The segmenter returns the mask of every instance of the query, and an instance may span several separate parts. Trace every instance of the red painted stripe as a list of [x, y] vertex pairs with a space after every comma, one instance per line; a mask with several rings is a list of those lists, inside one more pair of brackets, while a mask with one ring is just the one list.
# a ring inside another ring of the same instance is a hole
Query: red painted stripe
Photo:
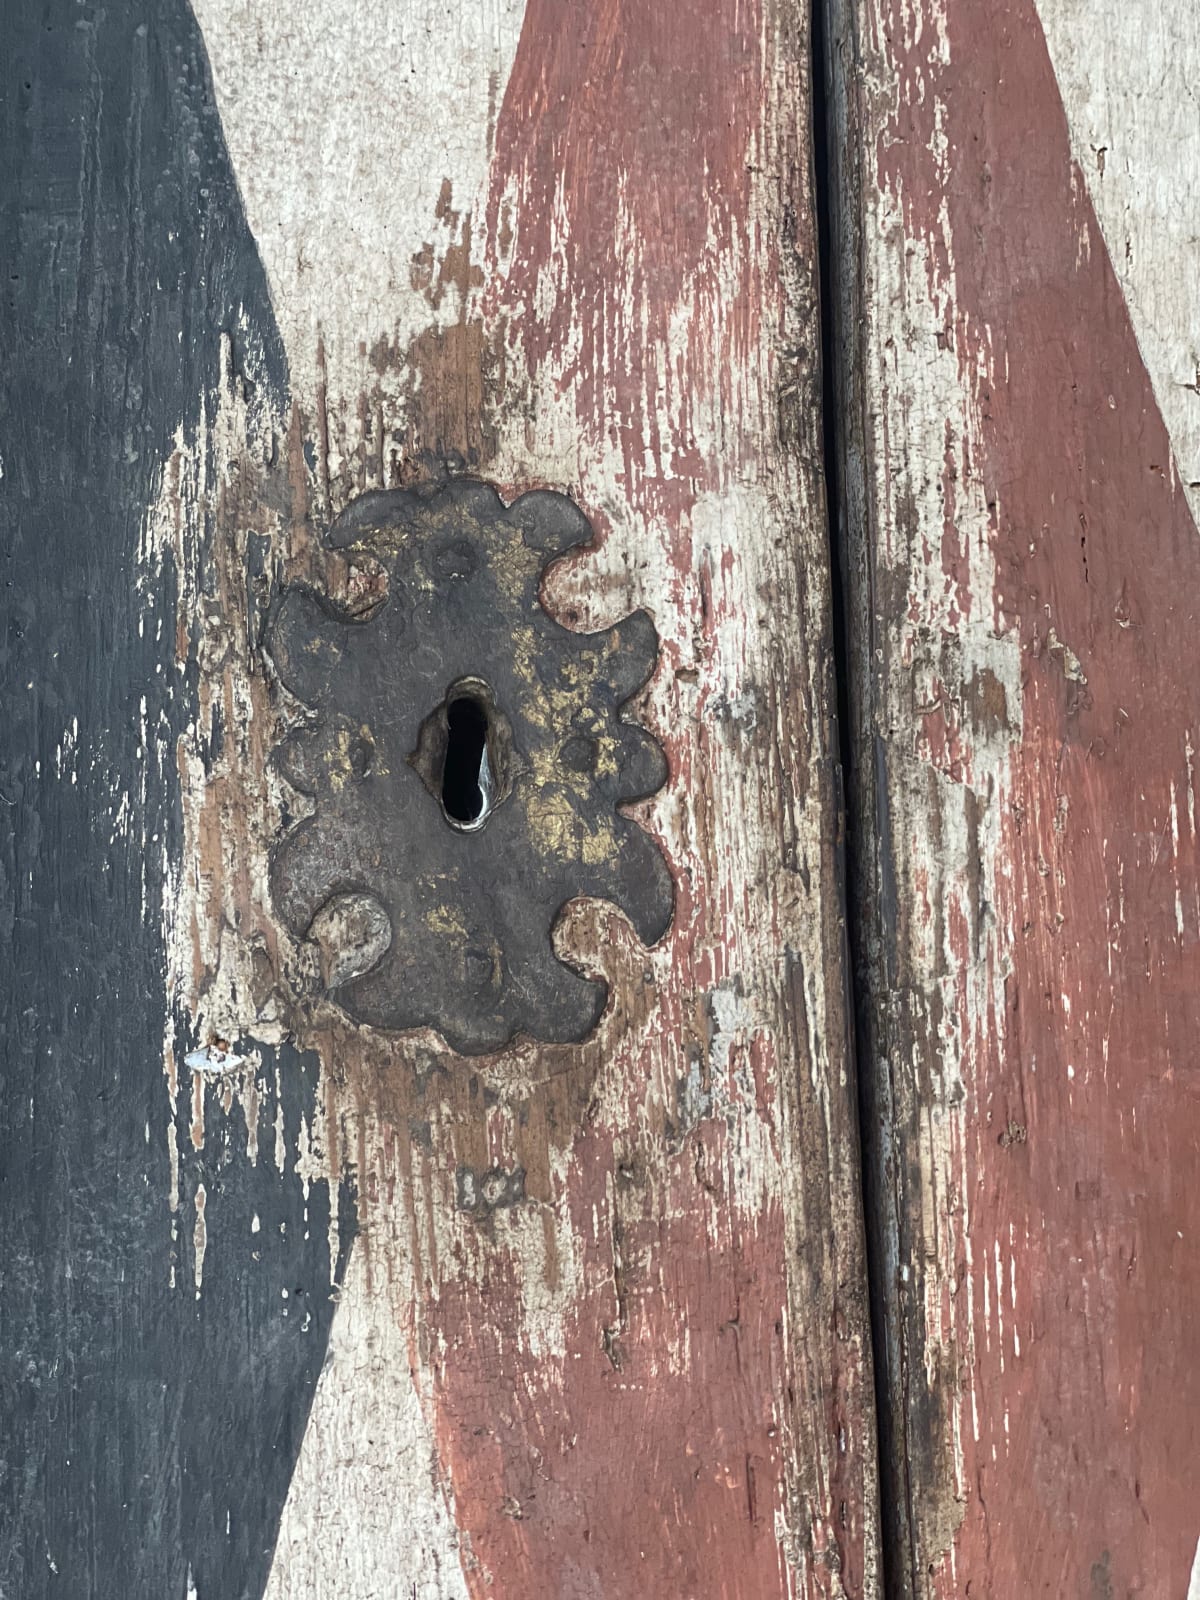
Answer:
[[[996, 609], [997, 627], [1018, 632], [1024, 654], [1023, 740], [1015, 753], [1003, 855], [1010, 872], [985, 949], [988, 963], [1011, 962], [1003, 1015], [958, 1020], [970, 1029], [963, 1143], [940, 1180], [965, 1199], [973, 1251], [942, 1264], [944, 1305], [954, 1296], [962, 1341], [967, 1273], [974, 1272], [975, 1321], [958, 1376], [967, 1497], [953, 1555], [937, 1562], [933, 1591], [944, 1596], [1184, 1596], [1200, 1523], [1192, 1481], [1200, 1387], [1194, 1332], [1200, 1321], [1200, 1091], [1195, 1042], [1200, 1016], [1200, 859], [1187, 810], [1188, 744], [1200, 744], [1200, 681], [1195, 670], [1200, 540], [1172, 474], [1170, 446], [1082, 178], [1072, 163], [1065, 117], [1033, 0], [946, 0], [949, 63], [937, 62], [929, 25], [916, 47], [898, 54], [900, 105], [878, 148], [879, 183], [906, 196], [907, 228], [936, 243], [938, 275], [955, 281], [954, 338], [975, 396], [984, 454], [971, 466], [995, 506], [992, 530], [999, 595], [969, 594], [963, 603]], [[984, 1325], [984, 1284], [999, 1240], [1006, 1297], [1010, 1230], [1015, 1242], [1020, 1358]], [[1069, 681], [1049, 629], [1078, 655], [1087, 684]], [[981, 1413], [976, 1444], [965, 1389], [973, 1383]], [[1026, 1143], [999, 1137], [1010, 1119], [1028, 1130]], [[1179, 822], [1178, 849], [1172, 839], [1172, 791]], [[933, 152], [944, 132], [945, 166]]]

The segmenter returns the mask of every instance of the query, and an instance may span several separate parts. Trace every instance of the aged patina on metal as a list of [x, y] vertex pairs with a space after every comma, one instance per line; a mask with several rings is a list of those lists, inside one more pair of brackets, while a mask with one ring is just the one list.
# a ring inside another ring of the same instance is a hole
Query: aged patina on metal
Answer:
[[538, 592], [547, 563], [593, 537], [588, 521], [571, 499], [548, 491], [527, 492], [507, 508], [492, 485], [461, 477], [428, 489], [371, 492], [354, 501], [334, 524], [327, 542], [366, 577], [367, 606], [346, 607], [307, 587], [288, 587], [272, 609], [264, 644], [281, 683], [311, 714], [279, 747], [282, 771], [315, 806], [281, 841], [271, 863], [275, 907], [294, 934], [321, 946], [323, 980], [330, 997], [357, 1021], [392, 1031], [432, 1025], [461, 1053], [501, 1048], [518, 1033], [557, 1043], [584, 1039], [603, 1011], [607, 986], [566, 966], [554, 953], [550, 932], [565, 903], [578, 896], [598, 896], [621, 906], [646, 944], [658, 941], [671, 921], [671, 878], [657, 844], [616, 806], [654, 793], [667, 778], [663, 751], [644, 729], [620, 720], [620, 706], [648, 680], [658, 654], [655, 626], [641, 610], [601, 633], [581, 634], [561, 626], [542, 606]]

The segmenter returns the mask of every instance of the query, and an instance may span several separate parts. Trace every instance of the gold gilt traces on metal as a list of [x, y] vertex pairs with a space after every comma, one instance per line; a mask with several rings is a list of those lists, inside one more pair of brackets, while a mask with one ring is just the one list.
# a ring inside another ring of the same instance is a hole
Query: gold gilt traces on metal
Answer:
[[[603, 1010], [607, 986], [565, 965], [552, 948], [551, 931], [568, 901], [587, 895], [615, 902], [647, 945], [663, 937], [672, 916], [672, 882], [659, 847], [619, 806], [654, 793], [667, 778], [664, 754], [645, 729], [621, 720], [620, 710], [655, 668], [658, 639], [650, 617], [640, 610], [602, 633], [578, 634], [554, 621], [538, 599], [546, 566], [593, 535], [586, 517], [565, 495], [533, 490], [506, 506], [491, 484], [460, 477], [423, 490], [374, 491], [354, 500], [333, 526], [328, 540], [352, 568], [348, 592], [337, 601], [303, 585], [284, 589], [269, 617], [265, 644], [282, 687], [303, 707], [303, 718], [277, 753], [284, 776], [312, 805], [273, 851], [270, 882], [276, 907], [291, 932], [320, 946], [322, 978], [330, 998], [356, 1021], [390, 1031], [432, 1026], [460, 1053], [494, 1052], [519, 1034], [559, 1044], [586, 1038]], [[475, 813], [450, 794], [450, 774], [462, 760], [463, 719], [476, 731]]]

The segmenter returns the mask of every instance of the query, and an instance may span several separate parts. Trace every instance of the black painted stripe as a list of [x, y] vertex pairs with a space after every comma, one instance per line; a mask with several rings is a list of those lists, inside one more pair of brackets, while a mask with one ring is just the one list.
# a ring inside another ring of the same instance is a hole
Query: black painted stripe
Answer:
[[[195, 693], [172, 672], [172, 627], [139, 637], [136, 550], [176, 428], [202, 429], [215, 397], [220, 334], [253, 330], [239, 357], [283, 398], [287, 375], [262, 270], [238, 200], [197, 26], [185, 4], [6, 0], [0, 6], [0, 288], [0, 1408], [0, 1596], [172, 1600], [193, 1586], [201, 1600], [260, 1595], [332, 1317], [323, 1191], [310, 1193], [307, 1227], [299, 1178], [247, 1160], [241, 1123], [211, 1129], [203, 1152], [184, 1166], [181, 1217], [186, 1252], [195, 1183], [205, 1182], [210, 1247], [199, 1301], [186, 1253], [171, 1284], [167, 1100], [162, 1069], [165, 997], [160, 840], [177, 857], [182, 845], [172, 746]], [[289, 1145], [313, 1100], [312, 1063], [281, 1062]], [[142, 696], [167, 756], [140, 753]], [[65, 730], [77, 726], [76, 748], [60, 778], [55, 759]], [[113, 826], [121, 792], [133, 801], [129, 829]]]

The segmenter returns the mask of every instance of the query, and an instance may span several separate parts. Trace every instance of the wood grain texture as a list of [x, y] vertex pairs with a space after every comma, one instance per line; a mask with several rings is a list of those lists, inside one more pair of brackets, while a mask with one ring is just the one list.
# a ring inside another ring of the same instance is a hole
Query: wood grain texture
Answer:
[[[355, 1186], [358, 1232], [276, 1549], [270, 1596], [469, 1595], [859, 1596], [877, 1593], [874, 1433], [841, 890], [804, 12], [785, 2], [658, 9], [635, 0], [441, 9], [321, 5], [306, 21], [301, 94], [271, 6], [201, 0], [217, 103], [288, 351], [291, 391], [281, 404], [230, 342], [206, 448], [180, 444], [152, 517], [151, 566], [178, 575], [180, 653], [197, 667], [195, 711], [177, 746], [184, 829], [167, 929], [172, 1006], [167, 1067], [186, 1280], [199, 1296], [244, 1220], [197, 1195], [193, 1167], [228, 1129], [316, 1195]], [[570, 626], [590, 631], [644, 605], [662, 636], [660, 668], [631, 709], [669, 753], [668, 787], [634, 811], [665, 849], [677, 888], [672, 930], [650, 951], [605, 904], [574, 905], [555, 936], [572, 958], [610, 983], [610, 1006], [584, 1046], [533, 1046], [465, 1062], [431, 1033], [390, 1038], [353, 1025], [311, 989], [311, 958], [272, 918], [266, 864], [290, 802], [267, 759], [287, 720], [255, 648], [265, 594], [282, 579], [339, 580], [321, 535], [353, 494], [466, 467], [512, 494], [543, 485], [575, 495], [601, 536], [547, 579], [546, 602]], [[319, 1072], [319, 1089], [298, 1137], [273, 1135], [260, 1107], [301, 1060]], [[216, 1079], [180, 1055], [222, 1040], [234, 1066]], [[486, 1171], [513, 1176], [500, 1206], [476, 1198]]]
[[[846, 271], [840, 305], [849, 585], [855, 629], [854, 684], [860, 953], [872, 1102], [870, 1157], [887, 1415], [883, 1424], [895, 1592], [923, 1596], [1191, 1594], [1199, 1522], [1189, 1484], [1199, 1394], [1192, 1348], [1200, 1297], [1194, 1219], [1198, 1156], [1194, 1070], [1200, 913], [1193, 774], [1199, 704], [1192, 662], [1200, 555], [1186, 484], [1193, 432], [1182, 399], [1162, 397], [1192, 360], [1181, 291], [1195, 264], [1164, 248], [1151, 219], [1184, 214], [1195, 179], [1174, 167], [1176, 150], [1129, 125], [1182, 126], [1190, 112], [1148, 103], [1162, 76], [1119, 59], [1136, 48], [1167, 65], [1158, 7], [1126, 7], [1107, 29], [1079, 25], [1086, 7], [952, 0], [906, 5], [871, 0], [830, 6]], [[1105, 163], [1070, 137], [1086, 120], [1082, 84], [1103, 95], [1111, 83], [1135, 85], [1108, 103], [1122, 199], [1092, 203]], [[1194, 42], [1196, 22], [1171, 10], [1171, 26]]]

